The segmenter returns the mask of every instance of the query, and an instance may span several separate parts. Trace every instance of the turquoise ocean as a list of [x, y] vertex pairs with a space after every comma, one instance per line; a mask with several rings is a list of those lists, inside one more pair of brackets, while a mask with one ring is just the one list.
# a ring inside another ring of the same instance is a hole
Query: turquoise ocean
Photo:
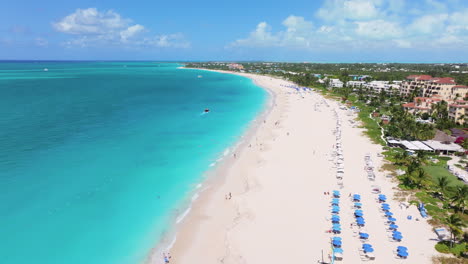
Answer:
[[[251, 122], [262, 110], [267, 98], [266, 92], [248, 79], [240, 76], [177, 68], [183, 65], [168, 63], [140, 62], [0, 62], [0, 240], [0, 263], [11, 264], [35, 263], [44, 264], [115, 264], [140, 263], [145, 260], [149, 251], [173, 224], [211, 164], [221, 157], [226, 150], [236, 142]], [[202, 114], [206, 107], [212, 110], [207, 114]]]

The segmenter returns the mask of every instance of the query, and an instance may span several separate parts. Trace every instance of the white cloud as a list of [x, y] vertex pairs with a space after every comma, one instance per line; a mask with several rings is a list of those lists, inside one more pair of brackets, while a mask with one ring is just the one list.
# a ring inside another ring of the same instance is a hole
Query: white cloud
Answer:
[[418, 18], [411, 24], [409, 28], [414, 32], [420, 34], [429, 34], [439, 32], [444, 28], [444, 24], [448, 17], [448, 15], [446, 14], [439, 14], [435, 15], [426, 15]]
[[35, 44], [38, 46], [43, 47], [47, 47], [49, 43], [48, 42], [46, 39], [39, 37], [38, 36], [35, 40]]
[[271, 32], [271, 27], [265, 22], [260, 22], [257, 26], [255, 30], [251, 32], [248, 38], [236, 40], [232, 45], [233, 46], [275, 46], [280, 44], [278, 42], [279, 40], [278, 36], [274, 36]]
[[361, 22], [356, 22], [357, 26], [356, 33], [361, 36], [371, 39], [389, 39], [399, 37], [402, 35], [402, 31], [399, 26], [395, 23], [382, 20], [375, 20], [371, 21]]
[[394, 43], [398, 46], [396, 47], [405, 48], [410, 48], [412, 47], [412, 43], [409, 41], [408, 40], [396, 39], [395, 41], [394, 39]]
[[127, 39], [131, 38], [144, 31], [144, 26], [137, 24], [132, 26], [131, 26], [124, 30], [120, 32], [120, 37], [123, 42], [127, 41]]
[[320, 18], [326, 21], [335, 22], [339, 22], [347, 19], [354, 20], [368, 20], [373, 19], [380, 16], [382, 12], [380, 9], [382, 2], [381, 0], [325, 0], [324, 6], [317, 11], [316, 15]]
[[181, 33], [176, 33], [178, 34], [162, 35], [155, 36], [151, 38], [146, 38], [139, 44], [146, 46], [163, 47], [184, 48], [189, 48], [191, 44], [187, 41], [186, 41], [184, 37]]
[[76, 36], [64, 42], [64, 45], [68, 47], [81, 47], [109, 45], [117, 46], [136, 47], [146, 46], [155, 47], [161, 47], [184, 48], [190, 47], [190, 43], [184, 39], [183, 34], [171, 34], [152, 36], [144, 33], [150, 32], [142, 25], [133, 23], [131, 19], [124, 18], [119, 14], [111, 10], [101, 12], [95, 8], [89, 8], [87, 9], [78, 9], [73, 13], [54, 23], [51, 25], [58, 31], [67, 34]]
[[236, 40], [229, 46], [260, 47], [282, 47], [307, 50], [320, 49], [338, 49], [342, 50], [348, 48], [370, 49], [395, 48], [413, 48], [420, 47], [429, 48], [433, 47], [458, 48], [468, 46], [468, 8], [455, 0], [443, 2], [438, 0], [422, 0], [423, 4], [419, 2], [403, 0], [324, 0], [322, 7], [314, 14], [317, 19], [313, 22], [301, 17], [291, 15], [284, 20], [282, 24], [284, 28], [278, 31], [273, 31], [266, 21], [258, 24], [255, 30], [246, 38]]
[[118, 14], [111, 10], [104, 12], [100, 12], [95, 8], [90, 8], [86, 9], [78, 9], [73, 13], [65, 17], [60, 22], [53, 23], [53, 27], [58, 31], [68, 34], [74, 34], [79, 35], [83, 34], [87, 35], [92, 34], [107, 34], [127, 28], [131, 21], [128, 19], [124, 19]]

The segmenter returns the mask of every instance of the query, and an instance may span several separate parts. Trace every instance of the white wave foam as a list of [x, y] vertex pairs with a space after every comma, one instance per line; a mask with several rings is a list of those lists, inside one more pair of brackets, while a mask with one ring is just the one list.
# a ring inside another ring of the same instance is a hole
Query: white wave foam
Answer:
[[190, 207], [176, 219], [176, 222], [177, 224], [181, 222], [188, 214], [191, 210], [191, 207]]

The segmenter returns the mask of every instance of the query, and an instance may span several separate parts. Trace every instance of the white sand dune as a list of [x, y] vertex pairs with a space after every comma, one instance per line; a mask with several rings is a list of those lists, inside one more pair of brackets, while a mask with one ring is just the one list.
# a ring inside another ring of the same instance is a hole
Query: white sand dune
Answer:
[[[435, 236], [430, 227], [419, 215], [415, 207], [400, 209], [397, 202], [392, 199], [395, 186], [378, 169], [383, 159], [377, 156], [382, 147], [371, 143], [360, 128], [353, 127], [350, 121], [356, 117], [346, 110], [340, 110], [340, 103], [322, 98], [320, 94], [313, 92], [298, 93], [283, 85], [292, 85], [286, 81], [263, 76], [241, 74], [252, 79], [259, 85], [269, 90], [272, 95], [269, 109], [245, 138], [244, 144], [236, 150], [236, 157], [230, 157], [217, 168], [207, 191], [203, 192], [193, 205], [191, 212], [177, 229], [177, 241], [171, 250], [172, 256], [171, 263], [187, 264], [236, 263], [266, 263], [273, 264], [296, 263], [316, 263], [323, 258], [326, 262], [331, 251], [330, 238], [334, 235], [326, 232], [331, 228], [330, 207], [331, 196], [323, 193], [336, 189], [341, 191], [341, 218], [344, 259], [336, 263], [363, 263], [359, 253], [362, 243], [356, 235], [358, 228], [349, 226], [354, 222], [352, 204], [348, 194], [360, 193], [362, 200], [364, 216], [366, 223], [365, 229], [370, 236], [368, 243], [373, 244], [375, 263], [431, 263], [430, 258], [434, 253]], [[380, 205], [376, 200], [377, 195], [372, 193], [371, 185], [379, 185], [387, 198], [404, 238], [400, 243], [390, 242]], [[336, 167], [332, 153], [336, 145], [336, 136], [333, 132], [337, 125], [337, 117], [341, 123], [341, 143], [344, 160], [343, 189], [338, 188], [336, 176]], [[364, 156], [369, 152], [375, 167], [376, 181], [367, 180]], [[394, 252], [399, 244], [408, 247], [410, 256], [405, 260], [397, 259]], [[225, 200], [227, 193], [232, 193], [232, 199]], [[414, 220], [405, 219], [410, 214]]]

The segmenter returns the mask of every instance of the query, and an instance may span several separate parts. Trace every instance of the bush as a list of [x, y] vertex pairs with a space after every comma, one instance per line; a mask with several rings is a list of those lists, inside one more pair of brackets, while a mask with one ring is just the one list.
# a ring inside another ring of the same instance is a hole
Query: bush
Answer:
[[450, 253], [450, 249], [448, 245], [447, 246], [444, 242], [440, 242], [436, 244], [435, 247], [436, 250], [441, 253]]
[[463, 255], [467, 250], [467, 243], [454, 244], [452, 249], [451, 247], [450, 249], [450, 242], [448, 241], [442, 241], [440, 242], [439, 242], [435, 245], [435, 249], [439, 252], [444, 253], [451, 253], [456, 256], [459, 257]]

